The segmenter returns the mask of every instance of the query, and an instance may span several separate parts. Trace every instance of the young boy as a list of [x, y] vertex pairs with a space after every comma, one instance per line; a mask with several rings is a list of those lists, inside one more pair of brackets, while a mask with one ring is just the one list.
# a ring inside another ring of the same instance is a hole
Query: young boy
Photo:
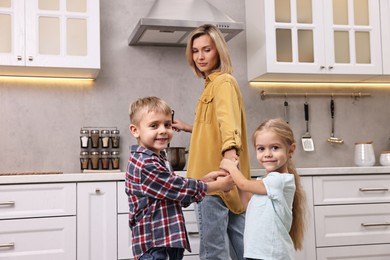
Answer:
[[232, 179], [224, 171], [210, 173], [201, 180], [189, 179], [176, 175], [172, 170], [164, 150], [170, 142], [173, 136], [171, 109], [166, 102], [156, 97], [146, 97], [137, 100], [130, 105], [129, 112], [131, 122], [129, 128], [132, 135], [137, 139], [138, 145], [132, 145], [126, 175], [126, 191], [128, 198], [130, 212], [128, 221], [132, 231], [132, 248], [135, 259], [183, 259], [184, 249], [191, 251], [186, 231], [182, 209], [192, 203], [201, 201], [207, 192], [222, 191], [229, 191], [234, 185]]

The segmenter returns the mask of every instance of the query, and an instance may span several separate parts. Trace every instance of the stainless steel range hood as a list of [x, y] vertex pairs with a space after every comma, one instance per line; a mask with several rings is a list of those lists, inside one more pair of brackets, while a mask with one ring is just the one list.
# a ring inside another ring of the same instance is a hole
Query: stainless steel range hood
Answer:
[[154, 4], [146, 17], [140, 19], [136, 25], [128, 40], [128, 45], [141, 45], [164, 46], [185, 46], [188, 34], [197, 27], [204, 24], [212, 24], [218, 27], [224, 35], [226, 42], [244, 30], [244, 24], [240, 22], [235, 21], [205, 0], [157, 0]]

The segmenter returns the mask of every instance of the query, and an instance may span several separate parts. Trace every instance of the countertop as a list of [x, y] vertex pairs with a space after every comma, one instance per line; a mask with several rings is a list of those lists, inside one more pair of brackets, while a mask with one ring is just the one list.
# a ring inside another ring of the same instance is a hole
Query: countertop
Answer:
[[[0, 175], [0, 184], [16, 184], [39, 183], [69, 182], [82, 182], [105, 181], [121, 181], [125, 179], [125, 172], [100, 172], [98, 173], [74, 173], [52, 174], [19, 175]], [[371, 174], [390, 174], [390, 166], [374, 166], [372, 167], [330, 167], [308, 168], [297, 168], [297, 169], [301, 176], [311, 176], [334, 175]], [[254, 177], [264, 175], [264, 169], [252, 169], [250, 174]], [[177, 171], [176, 173], [185, 177], [185, 171]]]

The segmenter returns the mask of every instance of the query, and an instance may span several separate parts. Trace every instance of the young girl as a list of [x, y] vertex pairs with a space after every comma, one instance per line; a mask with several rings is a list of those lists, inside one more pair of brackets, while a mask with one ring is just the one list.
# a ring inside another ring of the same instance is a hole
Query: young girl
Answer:
[[[240, 191], [240, 195], [244, 205], [247, 205], [247, 209], [244, 234], [244, 258], [249, 259], [278, 259], [283, 260], [294, 259], [294, 249], [302, 249], [304, 229], [305, 195], [300, 182], [300, 178], [291, 160], [296, 146], [292, 130], [286, 122], [280, 119], [272, 119], [262, 123], [254, 132], [252, 139], [256, 152], [256, 158], [260, 165], [264, 167], [267, 173], [265, 177], [254, 180], [247, 180], [237, 167], [238, 162], [226, 159], [221, 160], [220, 167], [230, 173]], [[253, 195], [248, 197], [248, 193]]]

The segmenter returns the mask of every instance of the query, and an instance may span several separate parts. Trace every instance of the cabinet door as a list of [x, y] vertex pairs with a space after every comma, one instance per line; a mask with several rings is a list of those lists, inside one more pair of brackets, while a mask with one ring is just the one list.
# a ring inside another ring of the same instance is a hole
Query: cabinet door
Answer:
[[77, 258], [80, 259], [107, 260], [117, 259], [117, 228], [116, 197], [116, 182], [92, 182], [90, 183], [77, 183]]
[[79, 68], [100, 68], [100, 47], [99, 4], [99, 0], [27, 0], [25, 3], [27, 12], [26, 13], [26, 52], [27, 66], [44, 67]]
[[380, 17], [379, 0], [361, 0], [357, 1], [343, 0], [325, 0], [323, 8], [324, 12], [325, 46], [325, 54], [326, 60], [324, 69], [333, 74], [382, 74], [381, 42], [380, 27]]
[[383, 68], [383, 74], [388, 75], [390, 75], [390, 48], [386, 47], [390, 45], [390, 2], [387, 0], [381, 0], [380, 2], [381, 16], [381, 35], [383, 50], [382, 48]]
[[306, 231], [304, 236], [304, 240], [303, 249], [300, 251], [296, 251], [295, 256], [295, 260], [312, 260], [316, 259], [315, 231], [314, 222], [314, 215], [313, 210], [314, 206], [313, 199], [313, 178], [308, 176], [304, 176], [306, 177], [301, 177], [301, 182], [306, 195], [307, 206], [306, 219]]
[[350, 259], [357, 260], [386, 260], [390, 259], [390, 244], [383, 244], [381, 245], [359, 246], [343, 247], [339, 247], [317, 248], [318, 256], [317, 260], [352, 260]]
[[131, 230], [129, 226], [129, 221], [128, 214], [118, 214], [118, 259], [122, 260], [123, 259], [133, 259], [132, 244], [132, 239]]
[[68, 217], [37, 218], [25, 219], [1, 220], [0, 223], [0, 259], [19, 260], [76, 260], [76, 216]]
[[25, 52], [24, 41], [25, 37], [24, 16], [24, 1], [11, 0], [7, 1], [0, 1], [0, 65], [25, 66]]

